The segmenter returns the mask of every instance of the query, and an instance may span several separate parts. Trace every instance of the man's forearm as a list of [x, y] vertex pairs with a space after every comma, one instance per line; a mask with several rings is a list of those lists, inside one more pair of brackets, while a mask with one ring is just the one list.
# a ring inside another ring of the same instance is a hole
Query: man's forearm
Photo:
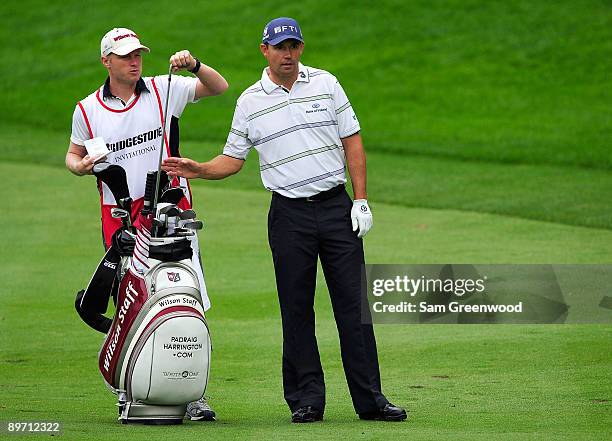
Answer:
[[366, 158], [360, 134], [356, 134], [346, 138], [342, 139], [345, 155], [353, 189], [354, 199], [367, 199], [366, 180], [367, 180], [366, 163]]
[[199, 174], [201, 178], [211, 180], [220, 180], [236, 173], [242, 168], [243, 161], [223, 155], [219, 155], [208, 162], [200, 163]]
[[228, 87], [227, 81], [213, 68], [202, 63], [197, 73], [195, 74], [200, 82], [199, 86], [196, 90], [196, 97], [219, 95], [226, 91]]

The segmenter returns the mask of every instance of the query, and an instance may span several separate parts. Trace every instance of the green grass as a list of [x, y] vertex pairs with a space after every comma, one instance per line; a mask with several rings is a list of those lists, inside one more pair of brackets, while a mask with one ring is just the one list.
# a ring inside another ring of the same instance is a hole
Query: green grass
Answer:
[[[80, 322], [72, 306], [75, 291], [85, 285], [101, 254], [94, 185], [92, 178], [77, 178], [55, 167], [0, 164], [0, 175], [21, 177], [22, 187], [1, 187], [0, 200], [14, 200], [4, 210], [5, 219], [20, 219], [5, 223], [5, 245], [1, 250], [0, 334], [3, 338], [0, 359], [0, 420], [59, 420], [65, 424], [65, 439], [183, 439], [193, 437], [212, 439], [457, 439], [461, 440], [604, 439], [610, 435], [612, 390], [612, 328], [600, 325], [526, 326], [381, 325], [377, 329], [384, 390], [392, 400], [411, 409], [411, 421], [401, 424], [366, 423], [356, 420], [342, 372], [336, 331], [325, 286], [320, 276], [316, 303], [318, 339], [328, 387], [328, 405], [324, 424], [292, 427], [282, 396], [280, 369], [281, 330], [265, 224], [269, 194], [202, 183], [193, 187], [196, 207], [207, 223], [201, 237], [208, 287], [214, 305], [208, 315], [213, 335], [214, 351], [209, 394], [220, 420], [213, 424], [192, 424], [169, 428], [122, 426], [116, 423], [113, 396], [106, 390], [96, 368], [96, 356], [102, 338]], [[415, 209], [378, 203], [376, 209], [376, 225], [365, 242], [368, 263], [474, 263], [599, 263], [609, 261], [610, 231], [546, 223], [493, 215], [443, 210]]]
[[7, 45], [0, 55], [5, 68], [1, 85], [3, 122], [68, 132], [74, 104], [102, 83], [105, 73], [98, 61], [99, 39], [110, 28], [123, 25], [133, 27], [153, 50], [145, 59], [145, 75], [166, 72], [167, 58], [177, 49], [188, 48], [225, 74], [232, 87], [224, 96], [204, 101], [197, 112], [187, 112], [183, 119], [185, 138], [224, 142], [238, 94], [258, 79], [265, 62], [257, 48], [263, 25], [277, 15], [295, 16], [302, 25], [306, 42], [303, 62], [328, 69], [340, 78], [354, 105], [372, 150], [509, 163], [559, 164], [609, 170], [612, 166], [609, 140], [612, 133], [611, 85], [612, 11], [608, 2], [597, 0], [538, 2], [526, 0], [411, 1], [383, 0], [376, 2], [307, 0], [294, 5], [261, 4], [246, 0], [222, 2], [151, 1], [145, 14], [138, 2], [123, 2], [120, 12], [100, 1], [89, 2], [85, 9], [79, 1], [48, 2], [28, 0], [2, 3], [0, 9], [3, 18], [2, 41], [19, 42], [19, 56]]
[[[382, 0], [374, 8], [370, 2], [309, 0], [282, 8], [246, 1], [164, 4], [153, 0], [148, 14], [142, 14], [140, 3], [123, 3], [120, 17], [106, 3], [94, 2], [84, 9], [78, 1], [44, 2], [29, 0], [0, 4], [4, 20], [0, 35], [6, 41], [18, 41], [23, 48], [16, 64], [14, 52], [4, 49], [0, 56], [6, 67], [1, 85], [3, 117], [0, 127], [0, 159], [7, 161], [61, 165], [67, 147], [74, 104], [98, 86], [106, 75], [97, 57], [100, 37], [114, 25], [130, 25], [153, 50], [144, 60], [145, 75], [163, 73], [170, 53], [186, 47], [221, 71], [231, 83], [228, 92], [190, 107], [181, 118], [182, 153], [203, 161], [220, 152], [227, 135], [237, 96], [260, 76], [264, 61], [256, 46], [264, 23], [278, 14], [293, 15], [301, 21], [307, 44], [303, 62], [330, 70], [340, 78], [359, 115], [370, 164], [370, 200], [398, 205], [483, 212], [582, 226], [612, 229], [612, 205], [606, 202], [612, 192], [610, 139], [612, 134], [610, 59], [612, 10], [608, 3], [596, 0], [547, 2], [517, 1], [446, 0], [437, 2]], [[255, 166], [222, 186], [251, 189], [259, 185]], [[88, 26], [74, 27], [74, 22], [87, 22]]]
[[261, 187], [255, 154], [240, 174], [222, 182], [192, 182], [197, 212], [207, 223], [201, 239], [212, 308], [208, 314], [215, 347], [209, 392], [220, 421], [164, 428], [117, 425], [113, 397], [104, 387], [95, 365], [101, 337], [82, 324], [73, 309], [74, 293], [85, 285], [101, 255], [98, 197], [93, 178], [75, 178], [63, 168], [74, 104], [103, 82], [105, 74], [97, 58], [100, 37], [113, 26], [132, 26], [153, 51], [145, 57], [145, 75], [164, 73], [170, 53], [186, 47], [222, 72], [231, 84], [227, 93], [189, 108], [181, 119], [182, 154], [201, 160], [217, 155], [225, 142], [237, 96], [260, 76], [264, 61], [256, 48], [264, 23], [284, 14], [299, 19], [307, 42], [303, 63], [328, 69], [339, 77], [359, 115], [368, 156], [369, 197], [376, 223], [365, 242], [368, 263], [612, 263], [611, 89], [612, 10], [608, 1], [444, 0], [438, 2], [382, 0], [378, 2], [309, 0], [282, 6], [241, 0], [228, 2], [176, 2], [123, 3], [25, 0], [0, 4], [3, 72], [1, 84], [0, 161], [3, 240], [0, 257], [0, 420], [59, 420], [65, 424], [65, 439], [231, 439], [598, 440], [612, 437], [612, 327], [608, 325], [521, 326], [385, 325], [377, 327], [384, 390], [393, 401], [412, 410], [410, 422], [390, 425], [359, 422], [353, 413], [341, 366], [336, 330], [322, 276], [317, 288], [317, 335], [329, 390], [324, 424], [292, 426], [282, 395], [280, 364], [281, 327], [265, 227], [269, 195]]
[[[608, 171], [557, 165], [505, 164], [483, 161], [467, 161], [444, 158], [383, 153], [368, 150], [368, 191], [372, 209], [376, 212], [378, 203], [382, 202], [408, 207], [422, 207], [492, 213], [565, 224], [612, 229], [612, 204], [602, 203], [612, 192], [612, 176]], [[16, 130], [0, 133], [0, 157], [5, 161], [39, 163], [63, 167], [68, 135], [34, 128], [20, 132]], [[253, 153], [239, 174], [223, 181], [205, 183], [212, 187], [263, 191], [259, 175], [257, 154]], [[181, 154], [204, 161], [222, 152], [223, 143], [184, 141]], [[50, 144], [57, 147], [52, 155], [47, 150]], [[184, 112], [198, 112], [197, 107]]]

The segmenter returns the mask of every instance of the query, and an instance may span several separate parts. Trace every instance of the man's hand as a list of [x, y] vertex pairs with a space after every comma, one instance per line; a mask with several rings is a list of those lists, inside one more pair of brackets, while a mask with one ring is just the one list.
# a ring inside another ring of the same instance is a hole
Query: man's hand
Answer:
[[95, 162], [99, 158], [96, 156], [92, 157], [89, 155], [80, 158], [73, 156], [71, 164], [69, 165], [69, 169], [75, 174], [79, 176], [83, 176], [91, 173]]
[[91, 174], [94, 165], [101, 157], [98, 155], [90, 156], [87, 152], [84, 146], [71, 142], [65, 157], [65, 163], [68, 169], [75, 175], [80, 176]]
[[188, 158], [169, 157], [163, 161], [162, 168], [169, 176], [174, 177], [178, 176], [187, 178], [189, 179], [201, 177], [201, 168], [199, 163]]
[[359, 229], [358, 236], [360, 238], [364, 237], [371, 228], [373, 224], [373, 219], [372, 214], [369, 208], [367, 200], [363, 199], [358, 199], [353, 201], [353, 206], [351, 210], [351, 216], [353, 232]]
[[169, 61], [172, 68], [172, 72], [176, 72], [182, 70], [190, 70], [194, 69], [196, 65], [196, 61], [195, 59], [188, 50], [183, 50], [177, 52], [171, 56]]
[[228, 87], [227, 81], [215, 69], [200, 62], [199, 66], [197, 61], [188, 50], [183, 50], [177, 52], [171, 56], [169, 61], [171, 66], [171, 71], [175, 72], [183, 70], [193, 71], [198, 64], [199, 67], [197, 72], [193, 72], [199, 81], [196, 84], [196, 88], [194, 96], [194, 101], [203, 97], [219, 95], [226, 91]]
[[168, 175], [173, 177], [180, 176], [190, 179], [195, 178], [201, 178], [211, 180], [218, 180], [234, 174], [240, 171], [245, 161], [224, 155], [219, 155], [207, 162], [199, 163], [187, 158], [170, 157], [163, 161], [162, 168]]

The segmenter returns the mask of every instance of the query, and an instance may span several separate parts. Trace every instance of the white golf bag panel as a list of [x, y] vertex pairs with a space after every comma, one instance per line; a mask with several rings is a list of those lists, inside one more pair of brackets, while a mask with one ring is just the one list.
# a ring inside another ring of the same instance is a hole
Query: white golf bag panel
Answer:
[[130, 401], [137, 401], [147, 404], [183, 404], [200, 398], [206, 389], [210, 362], [211, 342], [200, 297], [197, 276], [192, 268], [190, 260], [163, 263], [149, 258], [150, 271], [144, 277], [151, 296], [143, 307], [128, 339], [129, 343], [125, 351], [124, 363], [118, 373], [118, 384], [125, 390]]
[[[202, 326], [202, 318], [197, 316], [190, 317], [183, 313], [174, 313], [170, 312], [157, 319], [151, 330], [143, 335], [137, 348], [133, 353], [127, 370], [126, 387], [129, 399], [146, 404], [165, 405], [183, 404], [199, 399], [206, 389], [210, 359], [210, 341], [206, 328]], [[162, 343], [188, 340], [192, 343]]]
[[[166, 263], [149, 257], [146, 263], [149, 268], [144, 275], [136, 276], [131, 269], [125, 273], [118, 293], [117, 310], [114, 321], [100, 352], [100, 369], [108, 385], [115, 391], [125, 393], [127, 402], [156, 406], [182, 406], [201, 397], [206, 389], [210, 365], [211, 341], [204, 314], [198, 279], [191, 258]], [[173, 241], [184, 241], [186, 238], [152, 238], [150, 246], [172, 245]]]

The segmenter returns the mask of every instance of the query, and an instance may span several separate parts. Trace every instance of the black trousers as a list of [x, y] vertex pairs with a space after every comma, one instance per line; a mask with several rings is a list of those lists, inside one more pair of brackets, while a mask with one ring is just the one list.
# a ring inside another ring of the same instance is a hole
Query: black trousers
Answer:
[[314, 299], [317, 267], [317, 258], [320, 257], [330, 296], [339, 335], [342, 361], [353, 404], [357, 413], [373, 412], [382, 407], [388, 402], [381, 391], [380, 377], [375, 339], [372, 326], [362, 324], [361, 311], [360, 275], [364, 257], [362, 242], [352, 230], [350, 215], [352, 202], [342, 185], [341, 191], [334, 191], [334, 196], [325, 200], [310, 202], [303, 199], [290, 199], [273, 193], [268, 219], [268, 235], [273, 257], [283, 330], [283, 353], [282, 364], [284, 396], [292, 412], [301, 407], [310, 405], [323, 411], [325, 406], [325, 385], [315, 333]]

